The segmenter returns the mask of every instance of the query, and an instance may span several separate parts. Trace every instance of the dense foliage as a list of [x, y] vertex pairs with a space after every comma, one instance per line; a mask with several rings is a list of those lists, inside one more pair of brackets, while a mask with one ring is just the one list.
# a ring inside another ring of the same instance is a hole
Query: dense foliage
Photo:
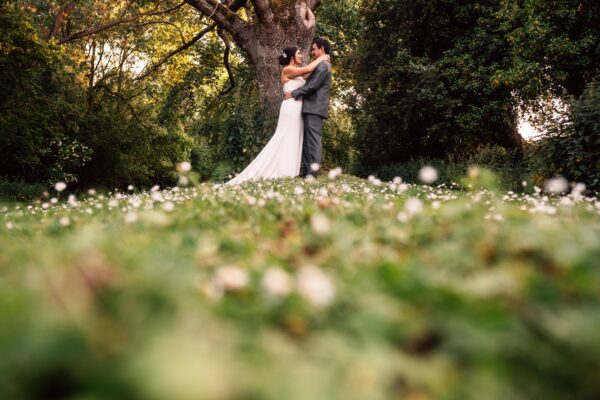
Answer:
[[571, 106], [569, 112], [558, 113], [548, 126], [546, 137], [537, 146], [537, 152], [538, 168], [542, 175], [548, 176], [553, 175], [564, 175], [572, 181], [587, 183], [588, 187], [596, 192], [600, 191], [600, 81], [596, 80], [587, 85], [584, 92]]
[[[61, 180], [68, 182], [80, 182], [83, 186], [100, 185], [107, 187], [122, 187], [130, 184], [150, 186], [157, 183], [173, 181], [172, 171], [176, 162], [188, 157], [189, 141], [175, 125], [165, 126], [156, 122], [154, 105], [140, 98], [137, 103], [131, 101], [133, 88], [125, 88], [122, 82], [103, 82], [93, 87], [86, 87], [82, 78], [86, 65], [76, 64], [76, 53], [65, 52], [53, 45], [42, 40], [27, 14], [3, 3], [0, 18], [0, 34], [2, 38], [0, 61], [3, 72], [0, 76], [0, 124], [2, 131], [0, 138], [0, 169], [4, 176], [16, 181], [51, 183]], [[105, 74], [114, 74], [113, 70]]]
[[363, 2], [364, 16], [363, 31], [351, 65], [355, 74], [355, 85], [358, 97], [356, 105], [357, 145], [362, 163], [368, 165], [407, 161], [422, 156], [439, 158], [468, 156], [479, 146], [498, 144], [508, 148], [519, 148], [520, 142], [516, 129], [517, 100], [508, 88], [494, 84], [492, 77], [510, 63], [510, 47], [504, 39], [505, 33], [496, 16], [502, 5], [496, 1], [461, 2], [440, 0], [404, 1], [379, 0]]
[[0, 124], [2, 131], [0, 138], [0, 168], [2, 175], [32, 182], [48, 180], [67, 179], [90, 158], [90, 149], [82, 143], [79, 124], [85, 118], [78, 105], [83, 104], [82, 93], [69, 71], [72, 66], [56, 49], [40, 40], [34, 28], [28, 18], [0, 3], [2, 10], [0, 14], [0, 67], [2, 71], [0, 75]]
[[578, 97], [582, 94], [586, 86], [600, 71], [600, 3], [592, 0], [529, 0], [525, 1], [502, 1], [502, 8], [498, 14], [498, 19], [507, 33], [506, 39], [511, 46], [512, 61], [510, 67], [496, 74], [497, 84], [509, 86], [519, 98], [530, 103], [540, 96], [548, 94], [559, 97], [567, 95]]
[[64, 202], [0, 208], [0, 397], [8, 399], [71, 398], [186, 399], [375, 399], [405, 398], [472, 399], [542, 398], [547, 399], [590, 399], [599, 397], [600, 323], [599, 272], [600, 201], [575, 194], [558, 198], [535, 194], [494, 193], [478, 186], [494, 187], [484, 171], [471, 171], [470, 191], [341, 177], [310, 182], [297, 179], [261, 182], [228, 189], [205, 184], [197, 188], [92, 196]]

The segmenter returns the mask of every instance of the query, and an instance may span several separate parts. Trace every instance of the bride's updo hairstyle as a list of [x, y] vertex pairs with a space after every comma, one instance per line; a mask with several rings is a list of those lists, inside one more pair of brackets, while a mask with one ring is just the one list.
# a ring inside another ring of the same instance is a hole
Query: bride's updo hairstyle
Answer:
[[283, 50], [283, 52], [281, 56], [280, 54], [279, 61], [280, 65], [286, 66], [289, 65], [290, 60], [294, 57], [297, 51], [297, 47], [288, 47]]

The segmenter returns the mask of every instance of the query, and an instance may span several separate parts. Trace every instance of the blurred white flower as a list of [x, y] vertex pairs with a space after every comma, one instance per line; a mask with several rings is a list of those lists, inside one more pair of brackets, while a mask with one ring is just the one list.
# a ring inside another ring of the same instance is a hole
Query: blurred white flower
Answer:
[[331, 230], [331, 225], [329, 220], [326, 215], [320, 214], [316, 214], [312, 216], [310, 221], [312, 230], [317, 235], [321, 236], [329, 234]]
[[312, 174], [308, 174], [305, 179], [305, 180], [307, 180], [305, 181], [310, 183], [315, 181], [316, 180], [314, 176]]
[[177, 164], [177, 171], [181, 173], [189, 172], [191, 169], [191, 163], [186, 161], [185, 162], [181, 162]]
[[335, 288], [330, 278], [320, 270], [322, 269], [315, 266], [304, 266], [298, 271], [296, 283], [298, 293], [314, 306], [321, 307], [329, 305], [334, 300], [335, 294]]
[[118, 207], [119, 203], [116, 199], [112, 199], [108, 202], [108, 206], [113, 208]]
[[138, 218], [137, 214], [133, 212], [130, 212], [125, 215], [125, 221], [128, 225], [129, 224], [136, 222], [138, 219]]
[[315, 172], [319, 171], [320, 167], [319, 163], [311, 163], [310, 166], [311, 171]]
[[160, 192], [156, 191], [153, 191], [151, 195], [152, 200], [156, 202], [162, 202], [164, 201], [164, 197], [163, 196]]
[[420, 213], [423, 209], [423, 205], [422, 201], [416, 198], [409, 198], [406, 202], [404, 208], [405, 213], [410, 217]]
[[160, 188], [160, 186], [158, 185], [154, 185], [150, 190], [152, 191], [150, 192], [155, 192], [159, 190]]
[[248, 195], [245, 198], [246, 205], [247, 204], [252, 206], [257, 204], [257, 200], [254, 196]]
[[65, 190], [67, 186], [68, 185], [64, 182], [57, 182], [55, 185], [55, 189], [57, 192], [61, 192]]
[[95, 196], [97, 192], [96, 191], [96, 190], [92, 188], [93, 189], [89, 189], [87, 193], [89, 194], [87, 195], [94, 196]]
[[545, 182], [544, 189], [547, 193], [558, 194], [565, 192], [568, 188], [568, 183], [566, 179], [561, 176], [549, 179]]
[[586, 189], [586, 185], [582, 183], [577, 183], [573, 188], [571, 194], [572, 195], [574, 200], [579, 202], [582, 198], [583, 193]]
[[249, 283], [249, 278], [246, 271], [236, 266], [222, 266], [217, 269], [215, 276], [215, 282], [225, 290], [238, 290], [243, 288]]
[[373, 175], [369, 175], [368, 177], [368, 181], [372, 184], [376, 186], [379, 186], [381, 184], [381, 180], [377, 178]]
[[294, 189], [294, 193], [296, 196], [300, 196], [300, 195], [304, 194], [304, 190], [300, 187], [295, 187]]
[[134, 190], [134, 186], [132, 185], [128, 185], [127, 189], [128, 191], [132, 191]]
[[61, 226], [69, 226], [70, 224], [70, 219], [68, 217], [64, 216], [60, 218], [59, 222]]
[[178, 186], [187, 186], [189, 183], [189, 179], [185, 176], [179, 176], [178, 181]]
[[395, 177], [394, 177], [392, 181], [394, 184], [399, 185], [401, 182], [402, 184], [402, 178], [397, 176]]
[[571, 206], [575, 204], [575, 202], [568, 197], [564, 196], [560, 198], [559, 203], [560, 205], [567, 206]]
[[335, 167], [337, 168], [331, 169], [328, 173], [328, 178], [331, 180], [333, 180], [342, 173], [342, 169], [339, 167]]
[[175, 208], [175, 204], [169, 200], [162, 205], [162, 209], [167, 212], [172, 212]]
[[50, 199], [50, 201], [52, 204], [56, 204], [58, 203], [58, 199], [55, 197], [54, 197]]
[[196, 284], [204, 294], [208, 298], [213, 301], [217, 301], [221, 299], [224, 291], [222, 287], [213, 280], [204, 284], [197, 282]]
[[14, 223], [9, 221], [9, 222], [6, 223], [6, 229], [10, 230], [14, 229], [15, 226]]
[[424, 183], [426, 184], [430, 184], [438, 180], [438, 173], [436, 169], [433, 167], [428, 165], [423, 167], [422, 167], [419, 173], [419, 180]]
[[407, 222], [409, 218], [407, 214], [404, 212], [399, 212], [396, 217], [397, 220], [404, 223], [405, 222]]
[[285, 271], [279, 268], [271, 267], [267, 269], [262, 278], [262, 286], [264, 290], [268, 295], [273, 296], [284, 296], [290, 293], [293, 285], [292, 280], [289, 274]]

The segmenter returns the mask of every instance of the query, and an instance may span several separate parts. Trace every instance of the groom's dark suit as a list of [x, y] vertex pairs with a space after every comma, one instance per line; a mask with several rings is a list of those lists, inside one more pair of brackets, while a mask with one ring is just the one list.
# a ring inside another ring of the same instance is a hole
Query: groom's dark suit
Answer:
[[331, 66], [330, 62], [322, 61], [311, 74], [307, 80], [304, 86], [292, 92], [293, 98], [297, 100], [301, 98], [303, 99], [302, 111], [304, 123], [303, 150], [302, 151], [302, 164], [304, 171], [304, 175], [309, 174], [316, 174], [310, 169], [311, 164], [316, 163], [320, 165], [322, 161], [322, 144], [321, 133], [324, 119], [328, 118], [328, 107], [332, 81], [331, 70]]

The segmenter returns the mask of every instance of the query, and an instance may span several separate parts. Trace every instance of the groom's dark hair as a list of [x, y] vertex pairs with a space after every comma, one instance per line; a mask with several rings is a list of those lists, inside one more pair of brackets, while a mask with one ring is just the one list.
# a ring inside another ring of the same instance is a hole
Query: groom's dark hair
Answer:
[[316, 44], [317, 48], [324, 48], [325, 53], [329, 55], [331, 51], [331, 47], [329, 42], [325, 39], [321, 38], [315, 38], [312, 43], [315, 44]]

